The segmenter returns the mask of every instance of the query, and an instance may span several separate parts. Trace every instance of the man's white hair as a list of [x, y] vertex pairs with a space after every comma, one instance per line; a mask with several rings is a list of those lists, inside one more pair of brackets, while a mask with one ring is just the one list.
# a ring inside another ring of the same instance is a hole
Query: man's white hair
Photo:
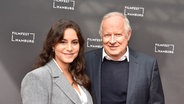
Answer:
[[130, 23], [127, 17], [120, 12], [109, 12], [111, 13], [107, 13], [106, 16], [105, 14], [101, 22], [100, 28], [99, 31], [100, 36], [102, 36], [102, 30], [103, 20], [104, 20], [110, 17], [115, 16], [119, 16], [123, 18], [124, 18], [125, 22], [125, 29], [128, 33], [129, 29], [130, 31], [131, 29]]

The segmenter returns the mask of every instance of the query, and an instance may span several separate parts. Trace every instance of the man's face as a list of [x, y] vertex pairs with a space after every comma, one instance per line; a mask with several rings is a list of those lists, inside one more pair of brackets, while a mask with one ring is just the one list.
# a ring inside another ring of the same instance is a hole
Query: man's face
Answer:
[[123, 18], [119, 16], [113, 16], [108, 18], [107, 17], [104, 21], [103, 19], [102, 30], [102, 43], [106, 53], [114, 60], [118, 60], [119, 58], [125, 54], [129, 39], [130, 39], [131, 34], [131, 30], [127, 31], [126, 29], [125, 31], [125, 23]]

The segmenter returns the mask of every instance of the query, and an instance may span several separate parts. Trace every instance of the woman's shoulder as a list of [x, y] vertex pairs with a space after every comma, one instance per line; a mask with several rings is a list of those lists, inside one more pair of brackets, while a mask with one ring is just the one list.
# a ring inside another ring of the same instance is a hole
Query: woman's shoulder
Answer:
[[49, 70], [50, 69], [46, 66], [42, 66], [42, 67], [37, 68], [29, 72], [24, 76], [23, 80], [33, 80], [31, 81], [35, 80], [38, 80], [42, 82], [46, 81], [51, 80], [51, 76]]

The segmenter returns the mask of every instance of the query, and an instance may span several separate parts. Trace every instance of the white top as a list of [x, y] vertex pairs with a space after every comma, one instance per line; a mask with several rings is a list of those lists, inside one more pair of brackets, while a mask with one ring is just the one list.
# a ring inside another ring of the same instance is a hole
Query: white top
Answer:
[[80, 104], [87, 104], [87, 97], [84, 91], [82, 90], [81, 86], [77, 84], [80, 91], [80, 94], [75, 88], [75, 90], [77, 93], [82, 103]]
[[[74, 88], [78, 95], [82, 103], [80, 104], [87, 104], [87, 96], [83, 90], [82, 89], [80, 85], [78, 83], [77, 85], [79, 89], [80, 93]], [[63, 72], [55, 60], [56, 59], [53, 59], [56, 64], [60, 70], [62, 72]]]

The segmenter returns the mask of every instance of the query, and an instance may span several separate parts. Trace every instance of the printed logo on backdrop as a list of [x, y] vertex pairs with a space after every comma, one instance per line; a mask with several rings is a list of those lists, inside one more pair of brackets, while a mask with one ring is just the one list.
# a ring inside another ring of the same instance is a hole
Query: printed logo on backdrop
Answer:
[[165, 53], [174, 54], [174, 44], [165, 44], [155, 43], [155, 53]]
[[35, 33], [21, 32], [17, 32], [13, 31], [11, 35], [11, 40], [12, 42], [16, 42], [29, 43], [34, 43], [35, 41]]
[[137, 7], [129, 6], [125, 6], [124, 9], [124, 15], [135, 16], [139, 17], [143, 17], [144, 15], [144, 7]]
[[60, 9], [70, 10], [74, 10], [75, 8], [75, 0], [53, 0], [53, 8]]
[[101, 44], [102, 40], [103, 39], [93, 38], [87, 38], [87, 47], [94, 48], [101, 48], [102, 46], [102, 42]]

